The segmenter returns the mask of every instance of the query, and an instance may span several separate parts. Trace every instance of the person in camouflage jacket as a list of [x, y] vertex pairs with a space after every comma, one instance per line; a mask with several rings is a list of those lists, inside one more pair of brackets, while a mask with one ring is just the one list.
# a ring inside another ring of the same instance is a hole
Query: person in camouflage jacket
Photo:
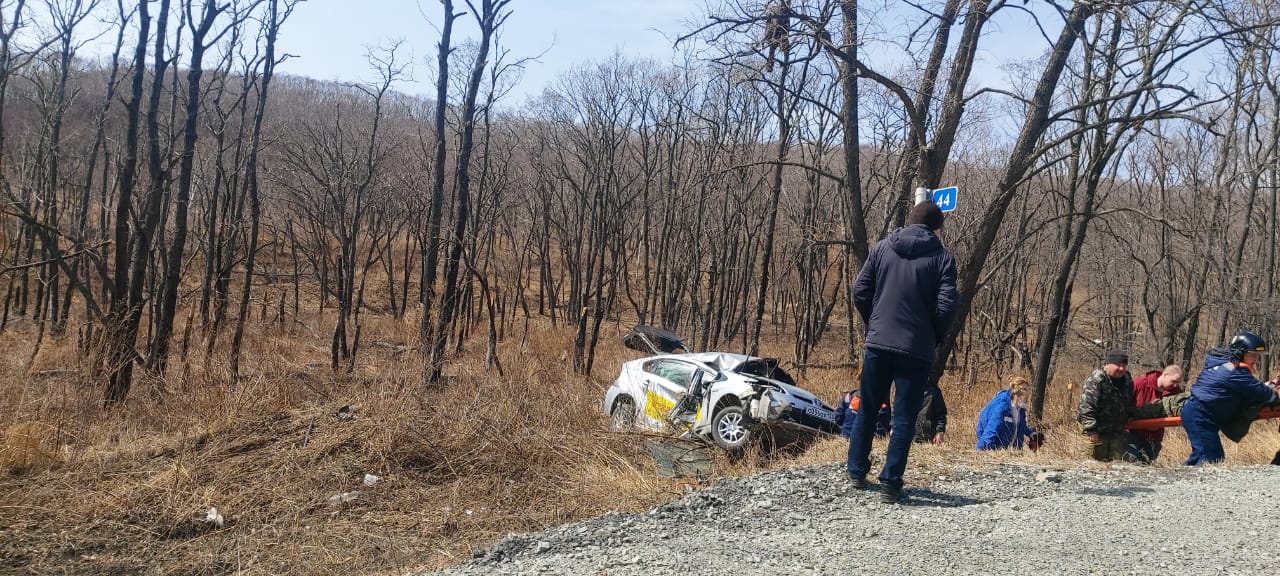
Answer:
[[1097, 461], [1125, 460], [1128, 453], [1126, 425], [1134, 409], [1134, 391], [1132, 378], [1127, 371], [1128, 354], [1121, 350], [1111, 350], [1106, 353], [1104, 366], [1090, 375], [1083, 383], [1078, 413], [1078, 421], [1082, 432], [1090, 443], [1090, 456]]

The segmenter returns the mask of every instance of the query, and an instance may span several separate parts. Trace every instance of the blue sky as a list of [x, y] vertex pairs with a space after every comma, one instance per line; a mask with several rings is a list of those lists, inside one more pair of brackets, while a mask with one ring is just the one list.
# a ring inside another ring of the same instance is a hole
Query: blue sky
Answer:
[[[516, 0], [510, 4], [514, 13], [504, 28], [502, 42], [513, 58], [542, 56], [527, 65], [522, 82], [510, 97], [514, 102], [539, 92], [560, 74], [583, 62], [608, 56], [615, 50], [630, 56], [651, 57], [665, 62], [672, 60], [672, 39], [705, 19], [706, 3], [702, 0]], [[281, 49], [295, 56], [281, 67], [282, 72], [329, 80], [355, 81], [374, 78], [365, 58], [366, 47], [401, 38], [414, 57], [416, 82], [399, 87], [406, 92], [433, 93], [434, 59], [442, 10], [438, 0], [308, 0], [300, 4], [282, 31]], [[1046, 45], [1025, 14], [1008, 11], [989, 27], [974, 80], [983, 85], [1004, 84], [1003, 61], [1034, 57], [1042, 53]], [[475, 21], [467, 14], [455, 26], [455, 39], [475, 37]], [[1047, 26], [1058, 24], [1057, 17], [1048, 17]], [[462, 0], [455, 0], [456, 9], [466, 9]]]
[[[516, 0], [510, 5], [514, 13], [502, 31], [502, 41], [513, 58], [543, 56], [527, 65], [524, 78], [511, 97], [517, 100], [539, 92], [560, 74], [581, 63], [610, 55], [615, 49], [629, 55], [651, 57], [668, 62], [672, 53], [671, 37], [686, 28], [685, 22], [699, 17], [706, 10], [701, 0]], [[365, 47], [400, 38], [415, 57], [415, 83], [400, 86], [405, 92], [433, 93], [435, 52], [442, 9], [438, 0], [308, 0], [299, 5], [282, 30], [281, 49], [295, 56], [280, 67], [281, 72], [329, 80], [351, 81], [374, 78], [365, 58]], [[471, 14], [457, 20], [454, 38], [475, 38], [476, 28]], [[455, 0], [455, 10], [466, 9], [462, 0]]]
[[[706, 22], [707, 0], [515, 0], [509, 5], [513, 12], [501, 33], [501, 46], [509, 50], [509, 59], [538, 58], [526, 65], [522, 81], [506, 99], [508, 105], [517, 105], [577, 65], [609, 57], [615, 50], [626, 56], [653, 58], [664, 63], [674, 61], [673, 38]], [[337, 81], [371, 81], [377, 77], [366, 60], [366, 49], [402, 39], [403, 56], [413, 55], [413, 82], [402, 83], [396, 89], [417, 94], [434, 94], [434, 62], [442, 10], [439, 0], [307, 0], [300, 2], [281, 32], [279, 49], [292, 56], [277, 70], [283, 73]], [[1007, 86], [1003, 63], [1039, 57], [1048, 45], [1025, 12], [1006, 9], [988, 25], [982, 41], [971, 86]], [[864, 34], [872, 40], [863, 50], [873, 66], [894, 75], [901, 48], [875, 39], [902, 41], [909, 31], [895, 11], [907, 12], [913, 21], [921, 16], [904, 0], [866, 0], [863, 9], [876, 16], [863, 19]], [[115, 34], [102, 32], [107, 23], [91, 20], [79, 34], [82, 39], [93, 38], [82, 52], [101, 57], [108, 53]], [[454, 38], [455, 44], [477, 36], [475, 21], [469, 13], [456, 21]], [[1052, 36], [1060, 26], [1060, 19], [1055, 14], [1044, 19]], [[102, 18], [109, 22], [115, 15], [114, 3], [101, 5]], [[40, 21], [45, 11], [33, 6], [28, 14]], [[464, 0], [455, 0], [455, 10], [466, 10]], [[1028, 7], [1043, 14], [1048, 11], [1037, 3]]]

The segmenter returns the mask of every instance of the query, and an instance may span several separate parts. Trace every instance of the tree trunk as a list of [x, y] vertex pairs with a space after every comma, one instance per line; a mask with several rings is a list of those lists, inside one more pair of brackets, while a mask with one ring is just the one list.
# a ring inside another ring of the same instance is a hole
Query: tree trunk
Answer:
[[140, 0], [138, 4], [138, 39], [135, 50], [132, 72], [130, 99], [127, 105], [126, 138], [120, 175], [114, 222], [114, 261], [110, 311], [107, 321], [104, 344], [106, 351], [108, 381], [103, 402], [108, 406], [124, 401], [131, 384], [131, 369], [134, 353], [134, 342], [128, 338], [137, 330], [129, 331], [126, 326], [131, 314], [127, 297], [129, 284], [130, 215], [137, 168], [138, 137], [146, 64], [146, 57], [151, 19], [148, 9], [148, 0]]
[[192, 49], [187, 76], [187, 101], [174, 216], [175, 227], [165, 266], [165, 276], [161, 292], [161, 306], [155, 336], [151, 344], [147, 366], [154, 374], [163, 375], [167, 363], [177, 304], [177, 294], [181, 279], [182, 265], [188, 231], [187, 218], [192, 182], [193, 165], [199, 126], [198, 121], [200, 101], [203, 57], [207, 47], [204, 42], [222, 8], [213, 0], [205, 0], [202, 17], [199, 23], [193, 26]]
[[1048, 127], [1048, 117], [1053, 95], [1075, 44], [1083, 34], [1083, 24], [1093, 12], [1092, 4], [1076, 3], [1068, 13], [1064, 27], [1055, 43], [1046, 66], [1029, 103], [1027, 115], [1017, 141], [1010, 154], [1009, 161], [998, 185], [996, 198], [983, 217], [971, 255], [960, 269], [958, 285], [960, 293], [954, 322], [938, 351], [933, 370], [934, 379], [940, 376], [949, 359], [968, 318], [982, 272], [993, 246], [1006, 212], [1025, 176], [1035, 161], [1034, 149]]
[[[433, 113], [435, 136], [434, 162], [431, 188], [429, 193], [428, 222], [423, 236], [422, 251], [422, 311], [419, 327], [420, 351], [424, 360], [430, 362], [435, 340], [439, 337], [435, 329], [434, 309], [436, 304], [435, 289], [437, 277], [445, 178], [445, 168], [447, 144], [446, 131], [447, 125], [449, 56], [451, 52], [451, 34], [454, 21], [458, 15], [453, 10], [453, 0], [440, 0], [444, 9], [444, 20], [441, 26], [441, 37], [438, 45], [436, 99]], [[424, 372], [424, 384], [434, 383], [435, 373], [429, 369]]]
[[275, 46], [281, 20], [279, 13], [279, 0], [269, 0], [269, 16], [266, 22], [265, 53], [257, 103], [253, 119], [253, 127], [245, 172], [247, 178], [250, 214], [250, 231], [246, 246], [245, 271], [240, 300], [236, 326], [232, 341], [230, 360], [232, 379], [238, 380], [244, 330], [250, 309], [250, 296], [259, 238], [259, 226], [261, 215], [259, 187], [258, 162], [262, 139], [262, 126], [268, 103], [268, 91], [276, 63]]

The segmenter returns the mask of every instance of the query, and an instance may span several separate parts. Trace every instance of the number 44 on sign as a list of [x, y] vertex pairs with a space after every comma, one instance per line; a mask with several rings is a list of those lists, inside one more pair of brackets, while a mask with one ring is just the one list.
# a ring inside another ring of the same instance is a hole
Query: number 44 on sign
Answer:
[[949, 212], [957, 209], [958, 191], [958, 187], [947, 187], [949, 188], [936, 189], [932, 191], [932, 200], [938, 206], [942, 212]]

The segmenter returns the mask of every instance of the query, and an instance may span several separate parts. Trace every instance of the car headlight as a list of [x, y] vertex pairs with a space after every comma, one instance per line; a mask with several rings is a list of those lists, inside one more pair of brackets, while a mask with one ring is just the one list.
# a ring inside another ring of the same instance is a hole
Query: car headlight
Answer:
[[780, 417], [787, 404], [779, 400], [769, 393], [765, 394], [768, 404], [768, 415], [771, 419]]

